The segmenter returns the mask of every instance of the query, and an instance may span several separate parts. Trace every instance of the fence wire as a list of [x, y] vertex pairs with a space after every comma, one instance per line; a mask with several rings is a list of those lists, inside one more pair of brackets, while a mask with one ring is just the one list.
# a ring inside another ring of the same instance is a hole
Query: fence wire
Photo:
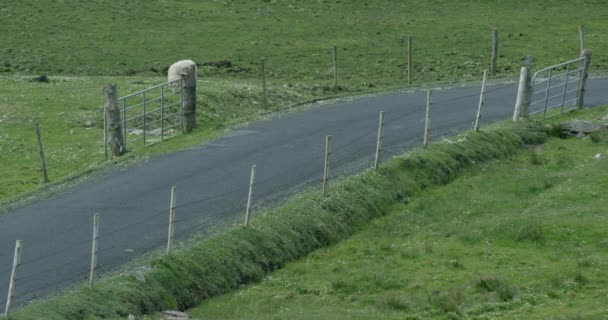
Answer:
[[[45, 265], [49, 259], [63, 252], [69, 251], [80, 252], [70, 260], [56, 265], [51, 265], [28, 274], [18, 275], [17, 280], [16, 300], [23, 301], [23, 299], [35, 296], [42, 291], [51, 291], [64, 285], [79, 282], [75, 279], [82, 279], [88, 275], [87, 263], [91, 253], [84, 248], [89, 249], [91, 245], [91, 239], [87, 238], [79, 241], [70, 241], [62, 244], [62, 249], [47, 253], [41, 256], [22, 260], [20, 268], [33, 265]], [[359, 162], [350, 170], [353, 172], [369, 168], [374, 157], [376, 137], [378, 130], [374, 125], [372, 128], [353, 138], [345, 141], [334, 141], [337, 145], [332, 151], [331, 168], [342, 168], [352, 163]], [[245, 207], [245, 193], [248, 189], [248, 185], [243, 182], [243, 186], [201, 197], [197, 199], [177, 204], [176, 208], [178, 211], [176, 224], [185, 226], [190, 230], [195, 230], [210, 225], [217, 221], [192, 213], [180, 216], [179, 209], [185, 209], [193, 207], [198, 204], [236, 194], [243, 193], [242, 202], [234, 205]], [[136, 225], [162, 225], [158, 232], [166, 232], [166, 224], [161, 224], [168, 221], [169, 207], [167, 202], [167, 207], [154, 212], [140, 219], [118, 226], [107, 226], [101, 230], [99, 239], [100, 243], [118, 233], [123, 232]], [[60, 268], [75, 264], [76, 260], [82, 262], [83, 271], [70, 278], [57, 281], [49, 280], [48, 275]], [[403, 150], [407, 147], [403, 145], [387, 145], [382, 147], [384, 156], [382, 162], [388, 161], [390, 157], [397, 154], [397, 150]], [[292, 168], [287, 168], [255, 182], [256, 186], [267, 184], [288, 173]], [[464, 94], [454, 97], [433, 101], [434, 106], [450, 103], [477, 96], [479, 94]], [[513, 83], [490, 87], [486, 92], [486, 97], [491, 93], [513, 88], [518, 85]], [[319, 172], [307, 181], [311, 182], [318, 182], [321, 186], [322, 163], [322, 157], [319, 157]], [[406, 112], [394, 118], [386, 118], [384, 125], [386, 126], [397, 122], [410, 115]], [[272, 186], [272, 190], [284, 190], [293, 186], [293, 181]], [[120, 248], [115, 245], [98, 249], [98, 256]], [[66, 235], [82, 226], [72, 226], [56, 235]], [[336, 169], [332, 169], [330, 178], [334, 179], [345, 173]], [[309, 163], [311, 159], [303, 159], [297, 163], [292, 165], [298, 166]], [[425, 107], [425, 102], [409, 106], [415, 109]], [[1, 269], [0, 274], [7, 274], [11, 269]], [[160, 246], [164, 241], [156, 240], [154, 246]], [[100, 258], [100, 269], [104, 268], [103, 260]], [[377, 123], [376, 116], [368, 121]], [[235, 170], [223, 173], [228, 177], [230, 173], [234, 173]], [[362, 142], [367, 148], [357, 148]], [[26, 291], [21, 291], [18, 287], [27, 287]], [[27, 246], [23, 254], [27, 258]], [[419, 146], [422, 141], [422, 130], [420, 136]], [[92, 218], [91, 224], [83, 227], [92, 228]], [[103, 212], [100, 220], [103, 226]], [[43, 281], [43, 285], [34, 285]], [[0, 300], [1, 306], [6, 300]], [[318, 147], [321, 151], [321, 141]], [[477, 108], [472, 104], [471, 109]], [[369, 157], [369, 162], [365, 161]]]

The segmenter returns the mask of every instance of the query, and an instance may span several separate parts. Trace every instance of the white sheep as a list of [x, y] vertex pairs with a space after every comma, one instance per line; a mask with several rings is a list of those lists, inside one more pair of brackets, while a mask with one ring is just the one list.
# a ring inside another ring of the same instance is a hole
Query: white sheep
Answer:
[[[196, 64], [191, 60], [182, 60], [176, 62], [169, 67], [168, 72], [168, 82], [170, 82], [181, 79], [183, 75], [187, 75], [187, 69], [192, 66], [194, 66], [195, 72], [195, 76], [196, 78], [197, 69]], [[173, 91], [174, 93], [179, 86], [179, 82], [171, 85]]]

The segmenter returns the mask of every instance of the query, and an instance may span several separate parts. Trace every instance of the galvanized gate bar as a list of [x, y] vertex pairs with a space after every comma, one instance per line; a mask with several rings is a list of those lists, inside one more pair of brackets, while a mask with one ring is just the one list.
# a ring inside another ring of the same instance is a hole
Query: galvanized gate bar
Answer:
[[584, 60], [584, 57], [580, 57], [580, 58], [575, 59], [565, 62], [552, 66], [536, 71], [532, 78], [532, 83], [534, 83], [534, 81], [538, 74], [552, 69], [556, 69], [563, 66], [569, 65], [573, 63], [580, 62]]
[[550, 69], [549, 71], [549, 75], [547, 83], [547, 86], [545, 94], [545, 99], [543, 112], [543, 116], [546, 116], [547, 105], [548, 103], [548, 99], [550, 88], [550, 86], [552, 74], [553, 69]]
[[161, 87], [161, 105], [160, 109], [161, 113], [161, 141], [164, 141], [164, 90], [165, 86]]
[[[581, 57], [552, 66], [544, 68], [535, 72], [532, 78], [532, 100], [529, 105], [537, 107], [529, 114], [543, 113], [543, 117], [546, 117], [549, 109], [556, 108], [560, 108], [560, 113], [566, 112], [566, 106], [570, 109], [574, 107], [569, 105], [577, 99], [570, 99], [569, 94], [577, 91], [577, 98], [580, 94], [581, 82], [581, 76], [584, 66], [585, 57]], [[572, 83], [577, 83], [576, 88], [572, 88]], [[566, 72], [561, 72], [564, 68]], [[575, 64], [580, 63], [580, 65]]]
[[146, 144], [146, 130], [147, 132], [146, 123], [146, 91], [144, 91], [142, 92], [143, 108], [143, 142], [145, 146]]
[[563, 93], [561, 106], [560, 113], [563, 113], [564, 106], [565, 102], [565, 98], [567, 93], [567, 89], [569, 73], [570, 65], [568, 64], [566, 68], [567, 68], [565, 78], [564, 85], [564, 89]]
[[[160, 135], [160, 142], [166, 139], [168, 130], [180, 126], [183, 132], [182, 106], [183, 96], [183, 80], [179, 79], [174, 81], [168, 82], [150, 87], [140, 91], [118, 98], [122, 100], [123, 122], [123, 132], [125, 136], [125, 140], [132, 143], [143, 140], [144, 147], [159, 141], [158, 139], [152, 139], [151, 137]], [[141, 129], [141, 137], [130, 139], [126, 137], [131, 130], [138, 130]], [[130, 105], [128, 99], [141, 96], [140, 100]], [[180, 108], [175, 112], [167, 113], [168, 107], [171, 111]], [[172, 87], [170, 91], [165, 90], [168, 87]], [[156, 95], [160, 90], [160, 96]], [[157, 90], [152, 94], [152, 90]], [[159, 102], [161, 107], [157, 107]]]

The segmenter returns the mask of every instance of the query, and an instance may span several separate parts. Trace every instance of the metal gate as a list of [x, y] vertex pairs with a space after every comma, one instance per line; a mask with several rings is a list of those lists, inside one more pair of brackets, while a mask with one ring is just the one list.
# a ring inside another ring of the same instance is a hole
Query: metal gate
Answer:
[[[174, 81], [163, 83], [117, 99], [121, 108], [122, 125], [125, 142], [125, 148], [129, 145], [136, 143], [140, 143], [144, 146], [148, 146], [174, 136], [183, 130], [182, 120], [183, 80], [179, 79]], [[104, 134], [105, 153], [107, 158], [108, 142], [106, 138], [108, 134]]]
[[535, 114], [542, 113], [545, 118], [547, 115], [547, 111], [556, 108], [560, 108], [560, 113], [576, 108], [581, 89], [585, 62], [585, 56], [542, 69], [534, 73], [531, 81], [532, 89], [532, 94], [530, 102], [530, 114]]

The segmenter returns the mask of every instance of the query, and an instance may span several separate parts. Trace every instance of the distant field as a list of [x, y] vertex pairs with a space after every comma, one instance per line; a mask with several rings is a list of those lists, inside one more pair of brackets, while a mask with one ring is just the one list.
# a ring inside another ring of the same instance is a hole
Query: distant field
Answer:
[[538, 64], [543, 65], [574, 57], [579, 53], [577, 25], [585, 23], [587, 30], [587, 46], [596, 52], [593, 69], [608, 70], [608, 28], [605, 1], [569, 1], [557, 0], [535, 1], [450, 1], [446, 0], [414, 1], [383, 0], [373, 1], [298, 1], [294, 0], [218, 1], [80, 1], [72, 0], [54, 1], [0, 2], [0, 13], [4, 22], [0, 55], [0, 71], [30, 74], [111, 75], [158, 75], [168, 65], [179, 59], [190, 58], [201, 64], [229, 60], [232, 65], [208, 65], [200, 71], [206, 76], [219, 76], [231, 78], [257, 78], [259, 58], [266, 57], [271, 78], [286, 84], [290, 83], [312, 88], [331, 84], [331, 46], [337, 45], [344, 67], [342, 73], [345, 87], [355, 90], [371, 86], [399, 86], [405, 83], [405, 49], [403, 37], [408, 34], [414, 35], [416, 79], [426, 81], [478, 77], [490, 61], [490, 28], [497, 27], [500, 31], [500, 45], [499, 74], [511, 74], [517, 71], [524, 54], [536, 56]]
[[[230, 294], [211, 299], [190, 311], [191, 316], [202, 319], [562, 319], [606, 319], [608, 295], [604, 270], [608, 267], [608, 219], [606, 215], [608, 200], [604, 195], [608, 185], [608, 140], [597, 142], [572, 138], [567, 140], [553, 138], [546, 144], [529, 149], [510, 159], [482, 165], [448, 185], [423, 192], [408, 204], [396, 206], [391, 214], [377, 220], [349, 239], [333, 247], [319, 250], [269, 275], [263, 280]], [[599, 160], [593, 157], [597, 154], [603, 154]]]
[[[191, 135], [145, 150], [135, 150], [131, 155], [143, 155], [180, 149], [218, 134], [229, 123], [243, 122], [267, 113], [285, 109], [298, 102], [331, 95], [332, 73], [331, 46], [339, 46], [341, 94], [353, 94], [406, 86], [404, 35], [414, 36], [414, 82], [478, 80], [490, 57], [490, 28], [497, 27], [500, 31], [498, 77], [513, 76], [519, 68], [522, 56], [532, 53], [538, 65], [546, 65], [578, 56], [578, 24], [585, 23], [587, 32], [587, 47], [594, 50], [592, 72], [608, 71], [608, 12], [603, 1], [399, 1], [297, 1], [293, 0], [219, 1], [109, 1], [34, 1], [0, 2], [0, 16], [3, 22], [0, 33], [0, 182], [0, 203], [23, 192], [34, 190], [39, 180], [37, 152], [31, 121], [40, 121], [47, 150], [51, 180], [56, 181], [76, 172], [99, 166], [102, 154], [101, 136], [102, 85], [115, 81], [122, 95], [164, 81], [163, 70], [175, 60], [189, 58], [200, 63], [199, 116], [201, 128]], [[261, 108], [259, 60], [266, 57], [271, 101], [269, 111]], [[51, 83], [31, 82], [32, 77], [44, 74], [50, 77]]]

